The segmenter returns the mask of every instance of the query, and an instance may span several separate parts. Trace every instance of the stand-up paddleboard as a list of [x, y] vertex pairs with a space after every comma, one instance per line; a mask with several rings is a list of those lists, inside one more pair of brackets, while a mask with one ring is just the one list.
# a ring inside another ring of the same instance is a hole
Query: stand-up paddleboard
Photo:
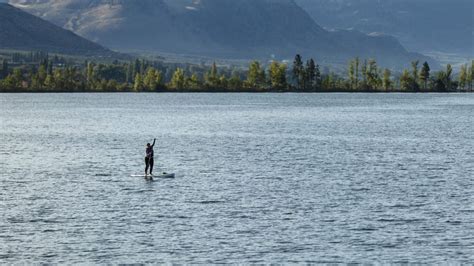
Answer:
[[132, 177], [136, 177], [151, 178], [175, 178], [175, 174], [173, 173], [160, 173], [162, 174], [149, 175], [139, 174], [135, 175], [131, 175]]

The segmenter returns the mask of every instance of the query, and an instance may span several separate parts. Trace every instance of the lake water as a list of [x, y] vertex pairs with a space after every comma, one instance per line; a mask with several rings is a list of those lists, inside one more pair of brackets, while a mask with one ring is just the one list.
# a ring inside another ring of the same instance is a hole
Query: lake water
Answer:
[[[473, 262], [474, 253], [474, 94], [461, 94], [0, 94], [0, 213], [0, 264], [41, 262], [48, 263], [167, 263], [336, 262]], [[158, 140], [154, 150], [156, 171], [176, 172], [176, 178], [150, 181], [130, 175], [143, 173], [145, 147], [155, 136]]]

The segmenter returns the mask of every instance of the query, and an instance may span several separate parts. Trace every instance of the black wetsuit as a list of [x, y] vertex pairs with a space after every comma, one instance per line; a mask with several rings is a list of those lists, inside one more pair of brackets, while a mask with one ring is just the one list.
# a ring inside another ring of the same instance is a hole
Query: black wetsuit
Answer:
[[153, 159], [154, 153], [153, 148], [155, 144], [155, 140], [152, 145], [146, 148], [146, 152], [145, 163], [146, 164], [145, 173], [147, 173], [149, 167], [150, 171], [150, 174], [152, 174], [154, 162], [154, 157]]

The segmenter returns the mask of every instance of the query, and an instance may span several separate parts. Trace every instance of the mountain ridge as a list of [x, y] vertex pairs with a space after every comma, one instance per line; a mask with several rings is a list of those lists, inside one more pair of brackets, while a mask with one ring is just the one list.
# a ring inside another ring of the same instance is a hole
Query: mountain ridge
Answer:
[[440, 0], [360, 0], [356, 1], [346, 0], [295, 0], [297, 4], [307, 11], [318, 24], [329, 29], [354, 29], [368, 34], [376, 32], [395, 36], [407, 49], [428, 53], [434, 52], [453, 53], [474, 56], [474, 2], [470, 0], [452, 0], [448, 1]]
[[0, 48], [4, 49], [23, 50], [41, 50], [51, 52], [80, 55], [93, 56], [101, 55], [102, 56], [115, 54], [113, 52], [97, 44], [83, 38], [70, 31], [68, 31], [49, 22], [45, 21], [6, 3], [0, 3]]
[[10, 2], [25, 10], [73, 31], [82, 36], [117, 50], [206, 56], [222, 58], [249, 59], [289, 59], [297, 53], [313, 57], [329, 62], [345, 63], [349, 58], [357, 56], [377, 59], [383, 63], [400, 66], [413, 59], [430, 60], [419, 54], [409, 53], [397, 40], [387, 36], [370, 36], [362, 33], [343, 31], [331, 32], [322, 28], [299, 6], [292, 0], [154, 0], [83, 0], [11, 0]]

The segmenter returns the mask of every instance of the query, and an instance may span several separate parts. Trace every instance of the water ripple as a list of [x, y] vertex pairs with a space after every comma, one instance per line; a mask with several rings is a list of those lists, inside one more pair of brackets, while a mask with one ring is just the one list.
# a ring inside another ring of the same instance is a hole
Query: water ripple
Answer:
[[[474, 257], [474, 192], [473, 129], [474, 97], [469, 94], [231, 94], [1, 94], [0, 99], [0, 264], [271, 264], [337, 264], [392, 264], [470, 264]], [[129, 175], [143, 172], [143, 146], [157, 136], [155, 172], [177, 172], [177, 179], [151, 181]]]

